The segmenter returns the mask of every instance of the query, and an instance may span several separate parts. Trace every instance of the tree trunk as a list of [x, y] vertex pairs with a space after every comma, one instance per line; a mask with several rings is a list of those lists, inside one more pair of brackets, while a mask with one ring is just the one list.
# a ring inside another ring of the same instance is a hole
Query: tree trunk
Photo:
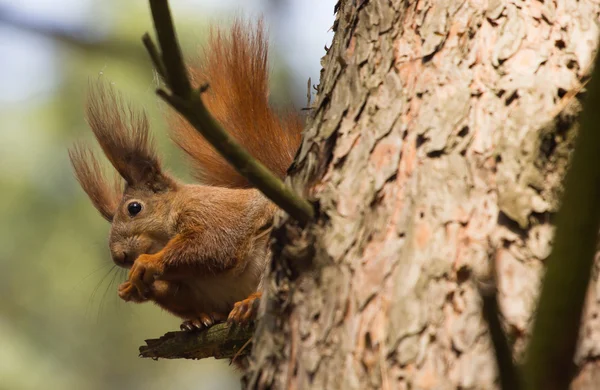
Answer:
[[[498, 387], [497, 373], [486, 325], [482, 318], [477, 283], [497, 270], [500, 307], [517, 356], [521, 355], [531, 321], [545, 260], [550, 253], [553, 230], [551, 217], [557, 209], [563, 177], [573, 142], [582, 89], [589, 74], [599, 32], [597, 24], [600, 4], [593, 0], [457, 1], [345, 0], [338, 2], [333, 45], [324, 58], [317, 101], [291, 176], [292, 185], [318, 202], [318, 222], [302, 228], [283, 218], [275, 231], [274, 257], [262, 319], [254, 339], [251, 366], [244, 380], [248, 388], [347, 389], [489, 389]], [[579, 368], [573, 389], [596, 389], [600, 380], [600, 318], [600, 287], [596, 273], [590, 287], [582, 337], [575, 362]]]

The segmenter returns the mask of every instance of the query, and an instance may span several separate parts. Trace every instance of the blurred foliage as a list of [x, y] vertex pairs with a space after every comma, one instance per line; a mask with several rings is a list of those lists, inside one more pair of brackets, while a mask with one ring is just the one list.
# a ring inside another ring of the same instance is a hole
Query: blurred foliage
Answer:
[[[0, 106], [0, 222], [0, 339], [0, 389], [164, 389], [233, 389], [239, 387], [238, 376], [226, 361], [143, 360], [137, 357], [138, 346], [145, 340], [178, 328], [180, 321], [150, 304], [138, 305], [124, 303], [117, 298], [116, 287], [126, 278], [126, 271], [113, 267], [107, 247], [108, 224], [96, 212], [74, 179], [67, 155], [67, 147], [80, 138], [91, 140], [91, 133], [84, 122], [83, 109], [88, 82], [101, 74], [137, 106], [146, 109], [166, 165], [179, 175], [188, 180], [181, 155], [168, 140], [161, 114], [165, 108], [154, 95], [156, 80], [140, 40], [142, 33], [151, 29], [149, 13], [144, 2], [113, 2], [110, 33], [98, 41], [78, 43], [76, 39], [56, 37], [59, 75], [57, 86], [50, 95]], [[206, 29], [199, 21], [199, 14], [175, 15], [185, 52], [193, 54]], [[291, 97], [285, 87], [287, 78], [285, 70], [277, 69], [274, 96]]]

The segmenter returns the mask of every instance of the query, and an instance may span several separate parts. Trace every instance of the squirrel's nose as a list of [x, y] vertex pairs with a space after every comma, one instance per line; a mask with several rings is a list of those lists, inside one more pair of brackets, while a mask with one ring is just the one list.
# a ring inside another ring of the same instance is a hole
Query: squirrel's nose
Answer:
[[127, 252], [123, 251], [119, 251], [119, 252], [113, 254], [113, 261], [118, 265], [124, 267], [130, 267], [133, 263], [132, 256], [130, 256]]

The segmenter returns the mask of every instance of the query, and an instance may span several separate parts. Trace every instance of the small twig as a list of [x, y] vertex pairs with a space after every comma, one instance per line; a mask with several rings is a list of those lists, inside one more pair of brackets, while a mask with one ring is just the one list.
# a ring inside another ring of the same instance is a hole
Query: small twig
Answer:
[[136, 44], [134, 44], [125, 39], [117, 37], [113, 39], [98, 40], [90, 37], [86, 28], [68, 28], [66, 25], [53, 23], [33, 18], [26, 17], [20, 13], [14, 12], [13, 8], [8, 6], [9, 2], [2, 2], [0, 6], [0, 25], [5, 26], [36, 35], [52, 40], [76, 50], [84, 52], [85, 55], [101, 55], [105, 61], [107, 56], [124, 60], [134, 63], [136, 67], [141, 67], [145, 63], [146, 57]]
[[196, 332], [188, 332], [180, 331], [167, 333], [158, 339], [145, 340], [147, 345], [139, 347], [140, 357], [156, 359], [160, 358], [171, 359], [179, 358], [194, 359], [199, 359], [211, 357], [218, 359], [233, 358], [245, 354], [244, 349], [247, 344], [250, 340], [254, 331], [253, 327], [242, 327], [221, 323], [213, 326], [207, 330]]
[[252, 341], [252, 336], [235, 354], [232, 358], [230, 364], [230, 365], [234, 363], [238, 357], [242, 355], [244, 352], [246, 348]]
[[160, 47], [162, 51], [162, 60], [167, 77], [167, 82], [173, 93], [181, 97], [186, 98], [192, 93], [192, 89], [183, 60], [182, 53], [177, 39], [174, 25], [172, 19], [169, 5], [167, 0], [149, 0], [154, 24]]
[[479, 282], [479, 290], [482, 301], [482, 314], [488, 325], [490, 336], [495, 352], [501, 386], [502, 390], [517, 390], [521, 389], [521, 385], [507, 338], [500, 321], [500, 312], [497, 299], [497, 291], [495, 281]]
[[311, 79], [309, 76], [307, 83], [307, 103], [306, 107], [309, 108], [311, 104]]
[[276, 204], [298, 221], [305, 223], [313, 218], [314, 212], [311, 204], [298, 196], [270, 171], [237, 143], [224, 131], [205, 131], [207, 130], [221, 127], [200, 102], [199, 96], [193, 95], [190, 100], [184, 100], [174, 95], [169, 95], [165, 90], [157, 90], [157, 94], [188, 120], [195, 128], [199, 129], [208, 141], [245, 177], [252, 178], [251, 182]]
[[[552, 118], [554, 118], [564, 110], [576, 95], [580, 93], [587, 85], [592, 78], [588, 78], [578, 85], [569, 90], [561, 99], [553, 110], [550, 116]], [[584, 69], [582, 73], [582, 79], [588, 76], [593, 64], [593, 59]]]
[[[158, 95], [168, 103], [205, 137], [208, 142], [244, 177], [255, 187], [262, 192], [278, 206], [294, 218], [302, 223], [306, 223], [314, 218], [314, 210], [312, 205], [306, 200], [298, 196], [267, 168], [247, 152], [235, 139], [230, 136], [212, 116], [204, 105], [199, 95], [207, 88], [202, 85], [198, 91], [193, 90], [191, 85], [176, 36], [167, 0], [150, 0], [150, 5], [157, 35], [163, 55], [152, 54], [151, 50], [154, 45], [149, 37], [144, 39], [150, 42], [146, 45], [152, 58], [161, 58], [164, 65], [165, 80], [172, 93], [170, 94], [163, 90], [157, 90]], [[162, 63], [156, 59], [155, 65]]]
[[166, 82], [166, 70], [164, 64], [162, 60], [159, 52], [156, 46], [148, 33], [145, 33], [142, 38], [143, 43], [154, 65], [157, 72], [161, 76], [162, 80]]

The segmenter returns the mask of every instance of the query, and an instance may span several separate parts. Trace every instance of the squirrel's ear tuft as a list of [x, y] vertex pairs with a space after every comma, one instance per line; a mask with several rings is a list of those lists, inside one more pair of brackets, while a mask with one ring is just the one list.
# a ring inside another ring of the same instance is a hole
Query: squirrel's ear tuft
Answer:
[[69, 156], [77, 179], [83, 189], [91, 200], [94, 206], [107, 221], [111, 222], [121, 199], [123, 190], [122, 181], [116, 178], [114, 183], [109, 183], [101, 168], [100, 164], [91, 150], [86, 146], [82, 144], [77, 144], [69, 150]]
[[115, 168], [125, 180], [129, 186], [137, 187], [141, 186], [148, 187], [155, 191], [161, 191], [169, 188], [174, 185], [174, 180], [162, 172], [161, 164], [150, 132], [148, 120], [144, 112], [135, 110], [131, 105], [124, 103], [121, 97], [106, 83], [100, 82], [91, 87], [87, 105], [87, 120], [104, 153]]

